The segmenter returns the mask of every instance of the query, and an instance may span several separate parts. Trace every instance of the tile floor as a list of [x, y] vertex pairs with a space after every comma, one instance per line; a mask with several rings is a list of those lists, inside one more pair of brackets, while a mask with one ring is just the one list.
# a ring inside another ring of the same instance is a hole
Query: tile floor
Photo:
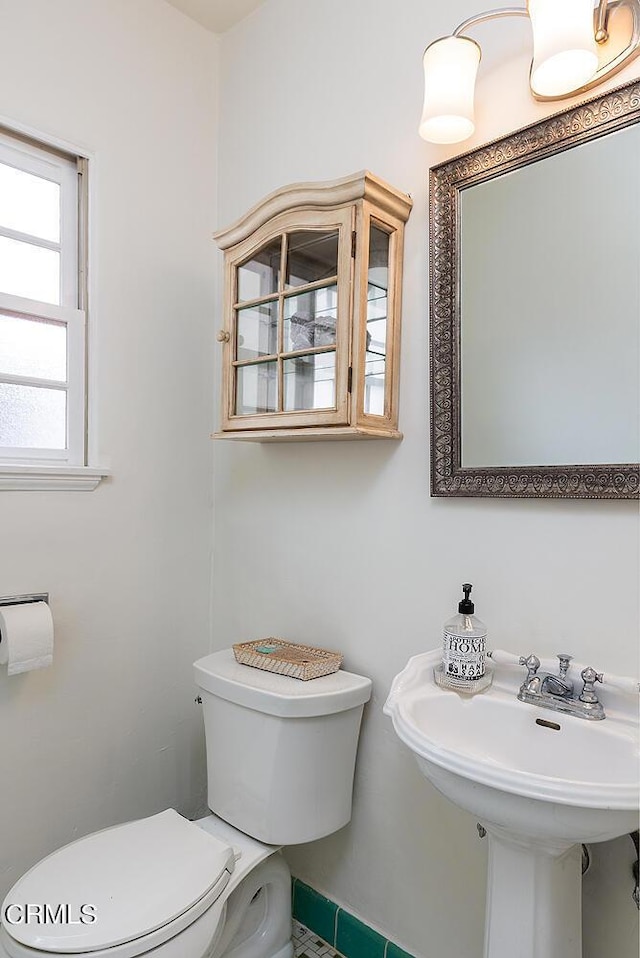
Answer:
[[295, 958], [341, 958], [340, 954], [306, 927], [294, 919], [293, 924], [293, 941]]

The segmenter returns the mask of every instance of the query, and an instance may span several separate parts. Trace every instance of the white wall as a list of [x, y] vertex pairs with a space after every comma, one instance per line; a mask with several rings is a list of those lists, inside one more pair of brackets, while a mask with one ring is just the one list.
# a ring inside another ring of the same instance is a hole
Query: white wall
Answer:
[[[222, 40], [219, 225], [226, 225], [269, 191], [292, 181], [332, 179], [366, 167], [414, 196], [406, 243], [400, 417], [403, 443], [330, 443], [263, 446], [220, 442], [215, 445], [214, 646], [271, 634], [345, 650], [345, 667], [372, 676], [375, 688], [362, 733], [352, 825], [334, 837], [287, 853], [294, 873], [357, 913], [422, 958], [480, 958], [482, 947], [485, 847], [477, 838], [474, 820], [446, 803], [421, 777], [408, 752], [397, 741], [381, 709], [393, 676], [413, 653], [439, 645], [441, 624], [455, 609], [462, 581], [474, 582], [478, 614], [488, 623], [494, 646], [548, 655], [567, 649], [604, 670], [638, 674], [639, 511], [635, 502], [439, 500], [428, 498], [427, 167], [454, 154], [422, 143], [416, 133], [421, 105], [421, 59], [424, 46], [478, 9], [475, 0], [436, 5], [414, 0], [393, 5], [376, 0], [325, 0], [321, 3], [270, 0]], [[477, 144], [554, 111], [554, 105], [536, 104], [527, 93], [529, 43], [527, 22], [515, 20], [480, 28], [484, 54], [477, 100]], [[596, 958], [593, 943], [608, 934], [608, 954], [632, 958], [637, 925], [628, 858], [619, 852], [619, 911], [588, 909], [585, 957]], [[638, 73], [638, 62], [612, 84]]]
[[0, 671], [0, 768], [0, 899], [24, 869], [56, 846], [92, 830], [172, 806], [193, 812], [205, 793], [200, 709], [195, 706], [190, 663], [210, 646], [210, 613], [212, 369], [215, 249], [210, 236], [215, 223], [216, 38], [160, 0], [1, 0], [0, 114], [96, 152], [96, 200], [93, 212], [93, 353], [100, 464], [112, 467], [114, 477], [92, 493], [0, 493], [0, 595], [49, 590], [56, 628], [56, 651], [52, 669], [10, 678]]

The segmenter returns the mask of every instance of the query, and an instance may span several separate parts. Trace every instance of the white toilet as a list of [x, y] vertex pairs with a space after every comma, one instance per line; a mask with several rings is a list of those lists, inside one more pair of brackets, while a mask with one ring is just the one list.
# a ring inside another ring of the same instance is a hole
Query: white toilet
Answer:
[[50, 854], [19, 879], [3, 902], [0, 935], [0, 958], [45, 958], [64, 954], [100, 958], [292, 958], [290, 872], [279, 851], [280, 846], [311, 841], [336, 831], [350, 820], [356, 750], [363, 707], [371, 693], [371, 680], [344, 671], [306, 682], [237, 664], [230, 649], [201, 658], [193, 667], [203, 701], [208, 771], [208, 805], [214, 814], [192, 823], [171, 809], [145, 819], [116, 826], [85, 837]]

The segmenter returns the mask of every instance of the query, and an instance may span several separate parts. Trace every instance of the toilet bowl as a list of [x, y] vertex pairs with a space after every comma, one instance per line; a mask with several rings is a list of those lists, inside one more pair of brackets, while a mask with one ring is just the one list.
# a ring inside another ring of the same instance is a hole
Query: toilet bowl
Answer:
[[[152, 817], [101, 831], [64, 847], [36, 865], [15, 884], [3, 906], [3, 923], [0, 933], [0, 955], [10, 958], [35, 958], [65, 954], [98, 958], [134, 958], [140, 954], [163, 958], [290, 958], [290, 874], [278, 849], [251, 839], [212, 815], [192, 823], [170, 809]], [[70, 922], [22, 920], [31, 905], [31, 918], [53, 917], [60, 905], [67, 906]]]
[[290, 872], [280, 852], [281, 845], [311, 841], [337, 830], [349, 821], [358, 733], [363, 708], [371, 693], [371, 680], [342, 671], [307, 683], [237, 664], [230, 649], [201, 658], [194, 666], [203, 705], [208, 774], [208, 803], [213, 814], [192, 823], [172, 809], [88, 835], [50, 854], [15, 883], [1, 907], [0, 958], [45, 958], [63, 955], [91, 958], [292, 958]]

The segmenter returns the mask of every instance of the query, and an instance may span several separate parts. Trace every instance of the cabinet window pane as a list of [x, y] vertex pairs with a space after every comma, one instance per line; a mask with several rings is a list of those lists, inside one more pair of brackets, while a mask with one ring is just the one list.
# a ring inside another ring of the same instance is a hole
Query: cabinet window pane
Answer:
[[1, 163], [0, 164], [0, 226], [56, 243], [60, 242], [60, 188], [59, 184]]
[[337, 275], [338, 251], [338, 231], [315, 231], [305, 230], [291, 233], [288, 237], [286, 287], [293, 287], [312, 283], [333, 277]]
[[247, 360], [277, 353], [278, 329], [278, 305], [276, 300], [267, 304], [245, 308], [237, 310], [237, 360]]
[[389, 234], [371, 224], [370, 233], [369, 260], [367, 294], [366, 354], [364, 412], [371, 415], [384, 415], [387, 315], [388, 307], [389, 252], [390, 240]]
[[58, 305], [60, 301], [60, 253], [42, 247], [0, 236], [0, 292]]
[[67, 377], [67, 330], [65, 324], [12, 316], [0, 312], [0, 374], [37, 378], [65, 382]]
[[278, 398], [277, 375], [277, 362], [273, 361], [254, 365], [236, 367], [236, 415], [248, 415], [273, 412], [277, 410]]
[[384, 415], [385, 384], [385, 360], [367, 353], [366, 358], [365, 392], [364, 403], [365, 412], [371, 415]]
[[66, 392], [62, 390], [41, 388], [0, 382], [0, 445], [8, 447], [62, 450], [66, 449]]
[[239, 267], [237, 271], [237, 281], [238, 285], [237, 296], [239, 302], [262, 298], [276, 292], [279, 287], [279, 283], [282, 243], [282, 237], [277, 237], [252, 256], [252, 258]]
[[285, 301], [284, 326], [284, 350], [287, 352], [333, 345], [336, 341], [337, 303], [337, 285], [312, 290], [299, 295], [287, 297]]
[[335, 352], [331, 352], [298, 357], [284, 361], [284, 411], [318, 409], [335, 407]]

